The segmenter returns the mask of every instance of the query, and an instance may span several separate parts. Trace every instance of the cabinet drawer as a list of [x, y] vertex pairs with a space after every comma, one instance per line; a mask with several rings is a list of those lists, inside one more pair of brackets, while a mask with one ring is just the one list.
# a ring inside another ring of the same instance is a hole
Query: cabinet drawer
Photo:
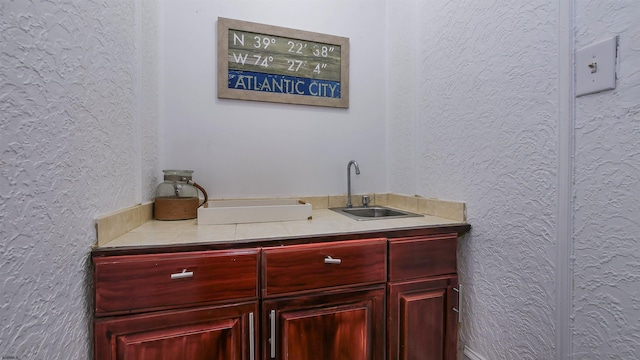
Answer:
[[95, 309], [96, 314], [111, 314], [127, 312], [137, 312], [143, 309], [153, 309], [178, 307], [215, 301], [233, 299], [256, 298], [258, 294], [258, 259], [259, 249], [230, 250], [148, 255], [114, 256], [94, 259]]
[[275, 248], [268, 248], [263, 250], [263, 293], [265, 297], [290, 293], [305, 292], [330, 288], [386, 282], [386, 239], [367, 239], [351, 241], [297, 245]]
[[396, 281], [445, 274], [452, 274], [457, 272], [456, 256], [457, 240], [457, 234], [445, 234], [436, 236], [390, 239], [389, 250], [389, 281]]

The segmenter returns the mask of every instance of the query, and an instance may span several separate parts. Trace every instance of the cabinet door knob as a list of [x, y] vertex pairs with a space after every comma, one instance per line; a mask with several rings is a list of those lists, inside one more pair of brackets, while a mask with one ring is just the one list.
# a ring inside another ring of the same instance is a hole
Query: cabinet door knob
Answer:
[[324, 263], [327, 264], [341, 264], [342, 259], [335, 259], [330, 256], [328, 256], [324, 259]]
[[184, 270], [180, 273], [175, 273], [171, 274], [171, 278], [172, 280], [179, 279], [189, 278], [193, 277], [194, 273], [192, 272], [187, 272], [186, 269], [182, 269]]

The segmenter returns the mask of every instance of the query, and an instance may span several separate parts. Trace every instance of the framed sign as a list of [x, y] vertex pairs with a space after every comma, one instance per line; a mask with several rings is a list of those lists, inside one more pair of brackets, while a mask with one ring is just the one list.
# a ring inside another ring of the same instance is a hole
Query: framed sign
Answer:
[[218, 98], [261, 101], [345, 108], [349, 106], [349, 38], [347, 38], [218, 17]]

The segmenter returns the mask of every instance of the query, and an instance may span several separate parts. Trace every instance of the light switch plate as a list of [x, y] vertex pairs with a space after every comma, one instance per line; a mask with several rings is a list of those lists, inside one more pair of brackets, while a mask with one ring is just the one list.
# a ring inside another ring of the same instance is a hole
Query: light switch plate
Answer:
[[614, 37], [586, 47], [576, 51], [576, 96], [585, 95], [607, 90], [615, 89], [616, 83], [616, 68], [617, 48], [618, 38]]

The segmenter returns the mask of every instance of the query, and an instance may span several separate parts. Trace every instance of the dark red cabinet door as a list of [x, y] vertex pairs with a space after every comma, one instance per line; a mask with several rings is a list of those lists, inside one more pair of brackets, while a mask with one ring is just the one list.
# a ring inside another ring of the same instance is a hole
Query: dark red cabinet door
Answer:
[[407, 282], [393, 283], [389, 284], [388, 315], [388, 332], [389, 360], [455, 360], [456, 356], [457, 322], [457, 315], [453, 309], [458, 307], [457, 293], [453, 290], [457, 285], [457, 277], [454, 275]]
[[385, 291], [383, 286], [366, 290], [309, 296], [302, 296], [293, 298], [263, 301], [263, 358], [267, 360], [271, 359], [292, 360], [383, 360], [385, 351], [384, 336], [384, 303]]
[[95, 323], [96, 350], [95, 359], [100, 360], [160, 360], [164, 359], [171, 360], [247, 360], [255, 358], [257, 321], [258, 307], [256, 302], [228, 306], [206, 307], [187, 310], [168, 311], [115, 318], [98, 319]]

